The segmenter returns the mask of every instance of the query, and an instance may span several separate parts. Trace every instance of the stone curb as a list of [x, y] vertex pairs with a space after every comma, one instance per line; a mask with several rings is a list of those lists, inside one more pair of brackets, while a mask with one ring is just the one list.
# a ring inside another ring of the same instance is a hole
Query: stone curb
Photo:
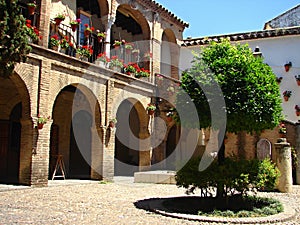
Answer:
[[162, 202], [165, 200], [161, 199], [151, 199], [151, 202], [149, 202], [148, 207], [149, 211], [166, 216], [172, 217], [174, 218], [191, 220], [195, 221], [208, 222], [221, 223], [244, 224], [259, 224], [272, 223], [285, 222], [294, 219], [296, 215], [296, 211], [292, 208], [283, 203], [282, 203], [284, 208], [284, 212], [277, 214], [269, 216], [263, 217], [238, 218], [215, 217], [211, 217], [194, 215], [186, 214], [174, 213], [170, 213], [165, 210], [163, 210], [164, 208], [162, 204]]

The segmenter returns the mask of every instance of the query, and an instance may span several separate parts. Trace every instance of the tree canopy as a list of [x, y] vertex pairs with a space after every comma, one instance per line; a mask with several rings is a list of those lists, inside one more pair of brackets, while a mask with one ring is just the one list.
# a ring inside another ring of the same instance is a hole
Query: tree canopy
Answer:
[[24, 62], [28, 53], [30, 52], [31, 48], [28, 44], [28, 40], [26, 31], [25, 18], [21, 14], [21, 12], [16, 0], [0, 0], [0, 77], [7, 77], [11, 75], [14, 69], [15, 64], [20, 62]]
[[[233, 132], [245, 131], [250, 133], [255, 131], [259, 132], [265, 129], [271, 129], [278, 125], [282, 117], [282, 111], [279, 87], [276, 81], [276, 77], [272, 70], [268, 65], [264, 63], [262, 57], [254, 57], [251, 50], [247, 44], [239, 44], [233, 45], [227, 39], [223, 39], [219, 42], [213, 42], [201, 49], [201, 53], [195, 53], [191, 68], [183, 73], [182, 80], [182, 90], [177, 94], [176, 106], [190, 104], [182, 97], [186, 92], [196, 106], [199, 117], [201, 128], [206, 128], [212, 126], [211, 121], [212, 115], [216, 115], [225, 110], [227, 118], [227, 124], [226, 131]], [[218, 94], [214, 93], [213, 89], [209, 89], [216, 81], [222, 91], [226, 106], [218, 106], [212, 111], [210, 105]], [[182, 121], [180, 122], [189, 127], [193, 127], [193, 121]]]

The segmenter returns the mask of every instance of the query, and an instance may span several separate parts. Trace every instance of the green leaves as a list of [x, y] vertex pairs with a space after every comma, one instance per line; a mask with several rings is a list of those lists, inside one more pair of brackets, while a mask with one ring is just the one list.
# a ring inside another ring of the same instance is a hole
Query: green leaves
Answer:
[[26, 32], [24, 28], [25, 26], [25, 20], [21, 13], [19, 6], [17, 5], [17, 1], [0, 0], [0, 76], [4, 77], [8, 77], [13, 73], [14, 67], [16, 63], [24, 62], [31, 49], [28, 43]]
[[[201, 127], [205, 128], [211, 126], [211, 113], [217, 112], [211, 112], [208, 103], [210, 99], [214, 97], [214, 93], [204, 93], [202, 89], [210, 86], [215, 81], [218, 83], [222, 91], [226, 103], [227, 121], [227, 131], [232, 132], [246, 131], [250, 133], [254, 131], [258, 132], [265, 129], [271, 129], [278, 125], [280, 120], [282, 120], [282, 112], [279, 88], [276, 82], [276, 77], [269, 66], [263, 63], [262, 58], [255, 58], [249, 46], [240, 44], [232, 45], [229, 41], [224, 39], [219, 43], [212, 42], [207, 47], [203, 48], [201, 54], [195, 55], [192, 68], [182, 74], [182, 85], [183, 91], [189, 94], [197, 108], [200, 120]], [[180, 93], [177, 99], [177, 104], [183, 104], [180, 100]]]

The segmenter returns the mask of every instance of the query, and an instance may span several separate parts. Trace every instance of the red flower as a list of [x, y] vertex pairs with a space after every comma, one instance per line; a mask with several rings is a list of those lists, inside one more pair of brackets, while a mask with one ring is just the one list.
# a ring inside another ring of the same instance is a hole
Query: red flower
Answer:
[[89, 27], [89, 24], [84, 24], [85, 27]]

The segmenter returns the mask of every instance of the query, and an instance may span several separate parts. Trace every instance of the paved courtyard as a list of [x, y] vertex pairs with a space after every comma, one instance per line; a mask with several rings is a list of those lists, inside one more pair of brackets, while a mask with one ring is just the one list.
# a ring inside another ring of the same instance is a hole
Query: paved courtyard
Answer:
[[[72, 180], [62, 181], [49, 181], [49, 187], [43, 188], [17, 187], [13, 187], [5, 185], [0, 185], [0, 224], [78, 224], [82, 225], [87, 224], [144, 224], [207, 224], [217, 224], [215, 223], [207, 223], [173, 218], [164, 216], [136, 208], [134, 204], [136, 201], [156, 197], [177, 196], [184, 195], [184, 189], [178, 188], [174, 185], [146, 184], [132, 182], [132, 178], [128, 178], [116, 177], [115, 182], [111, 183], [101, 184], [95, 181], [76, 181]], [[297, 215], [293, 221], [289, 221], [275, 224], [300, 224], [300, 186], [294, 186], [294, 192], [289, 194], [281, 193], [261, 193], [261, 195], [270, 196], [277, 198], [297, 210]]]

